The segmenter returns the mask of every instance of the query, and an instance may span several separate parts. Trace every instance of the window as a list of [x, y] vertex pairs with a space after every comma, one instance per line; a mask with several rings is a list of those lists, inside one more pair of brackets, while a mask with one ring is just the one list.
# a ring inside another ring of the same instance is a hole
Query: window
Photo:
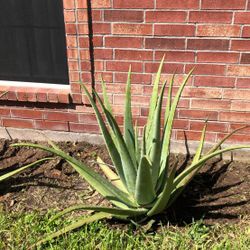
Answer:
[[62, 0], [0, 0], [0, 80], [23, 81], [34, 82], [51, 83], [68, 84], [68, 73], [66, 51], [65, 30]]

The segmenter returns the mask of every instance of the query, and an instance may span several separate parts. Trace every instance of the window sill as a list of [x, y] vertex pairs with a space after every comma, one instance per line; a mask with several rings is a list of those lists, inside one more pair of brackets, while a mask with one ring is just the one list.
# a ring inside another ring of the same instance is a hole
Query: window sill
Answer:
[[20, 82], [10, 81], [6, 81], [0, 80], [0, 92], [3, 93], [7, 91], [6, 95], [2, 96], [2, 100], [14, 101], [27, 102], [31, 102], [54, 103], [63, 103], [67, 104], [71, 102], [70, 96], [71, 90], [70, 85], [50, 84], [40, 83]]

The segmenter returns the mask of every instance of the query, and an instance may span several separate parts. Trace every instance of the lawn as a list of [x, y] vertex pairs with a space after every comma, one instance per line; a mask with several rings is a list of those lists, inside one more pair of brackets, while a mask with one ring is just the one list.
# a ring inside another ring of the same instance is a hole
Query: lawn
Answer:
[[[211, 249], [231, 250], [236, 249], [248, 250], [250, 246], [250, 221], [243, 217], [237, 224], [215, 224], [211, 226], [205, 225], [201, 220], [182, 227], [165, 225], [158, 223], [151, 228], [147, 225], [141, 226], [137, 226], [131, 223], [127, 225], [111, 222], [97, 222], [87, 225], [76, 231], [49, 242], [39, 249], [66, 249], [70, 250], [77, 249], [132, 249]], [[44, 215], [32, 212], [33, 213], [12, 213], [8, 214], [4, 213], [0, 213], [0, 249], [25, 249], [45, 234], [53, 232], [57, 228], [69, 223], [70, 219], [66, 222], [62, 219], [57, 220], [51, 224], [48, 223], [50, 217], [55, 213], [49, 212]]]

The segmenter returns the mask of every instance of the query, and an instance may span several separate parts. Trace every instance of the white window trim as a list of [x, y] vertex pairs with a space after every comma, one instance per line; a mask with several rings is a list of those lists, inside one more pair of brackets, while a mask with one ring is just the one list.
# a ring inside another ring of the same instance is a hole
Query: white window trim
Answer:
[[60, 84], [46, 83], [28, 82], [16, 81], [0, 80], [0, 86], [13, 87], [20, 87], [37, 88], [55, 89], [59, 89], [61, 90], [65, 89], [66, 90], [70, 89], [70, 85], [68, 84]]

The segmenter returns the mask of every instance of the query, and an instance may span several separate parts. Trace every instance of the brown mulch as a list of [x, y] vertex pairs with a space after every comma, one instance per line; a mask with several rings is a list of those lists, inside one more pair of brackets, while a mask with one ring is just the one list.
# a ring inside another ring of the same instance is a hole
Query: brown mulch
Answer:
[[[163, 216], [163, 220], [170, 221], [174, 223], [181, 221], [187, 223], [195, 219], [203, 218], [207, 223], [222, 222], [237, 222], [241, 216], [250, 216], [250, 163], [233, 162], [217, 159], [213, 159], [207, 163], [201, 172], [194, 179], [184, 193], [177, 201], [173, 207]], [[106, 202], [93, 190], [89, 186], [67, 163], [56, 157], [56, 158], [0, 183], [0, 210], [9, 211], [35, 211], [45, 212], [51, 209], [62, 209], [72, 205], [83, 203], [88, 204], [102, 204]], [[9, 145], [17, 141], [0, 140], [0, 175], [29, 163], [47, 156], [51, 156], [50, 154], [39, 150], [24, 148], [14, 148]], [[73, 156], [81, 160], [98, 171], [98, 168], [95, 162], [96, 156], [100, 155], [104, 161], [110, 162], [107, 152], [104, 146], [93, 145], [82, 142], [75, 143], [69, 142], [64, 142], [57, 144], [63, 149]], [[177, 160], [180, 168], [184, 168], [190, 159], [180, 153], [171, 157], [172, 164]]]

